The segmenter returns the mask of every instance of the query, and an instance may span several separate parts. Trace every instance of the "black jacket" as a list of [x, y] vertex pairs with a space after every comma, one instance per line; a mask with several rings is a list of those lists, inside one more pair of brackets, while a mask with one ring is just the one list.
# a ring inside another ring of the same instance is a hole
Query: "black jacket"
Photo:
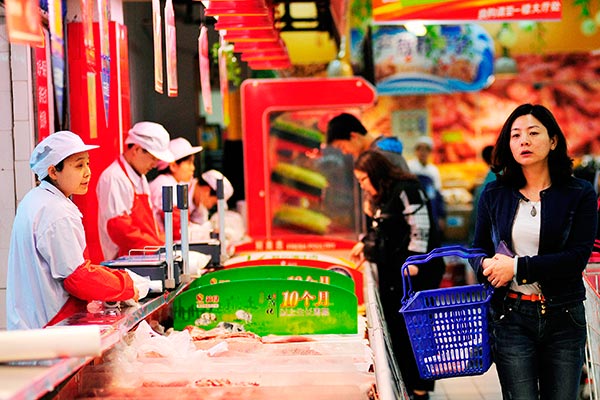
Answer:
[[[585, 300], [585, 289], [582, 279], [582, 273], [586, 266], [591, 253], [597, 226], [597, 204], [595, 192], [589, 182], [573, 177], [563, 185], [554, 185], [541, 192], [541, 213], [540, 240], [538, 255], [519, 257], [516, 277], [519, 284], [539, 282], [549, 307], [563, 305]], [[512, 250], [512, 231], [519, 200], [523, 198], [519, 191], [496, 181], [487, 184], [480, 198], [473, 247], [482, 248], [490, 258], [501, 240], [505, 241]], [[480, 282], [487, 282], [481, 272], [481, 258], [471, 260]], [[495, 290], [493, 302], [501, 301], [506, 294], [507, 286]]]

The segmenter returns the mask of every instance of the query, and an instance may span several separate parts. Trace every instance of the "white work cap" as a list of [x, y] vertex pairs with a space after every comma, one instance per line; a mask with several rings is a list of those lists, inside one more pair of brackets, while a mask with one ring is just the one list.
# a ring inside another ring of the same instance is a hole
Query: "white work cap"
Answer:
[[212, 169], [203, 173], [201, 176], [204, 181], [207, 182], [210, 187], [216, 192], [217, 190], [217, 180], [222, 178], [223, 182], [223, 189], [224, 199], [227, 201], [233, 194], [233, 187], [229, 180], [220, 172], [216, 170]]
[[145, 121], [135, 124], [129, 131], [125, 143], [128, 144], [137, 144], [158, 159], [169, 163], [174, 161], [175, 159], [173, 155], [168, 148], [170, 139], [169, 134], [163, 126], [157, 123]]
[[56, 165], [68, 157], [74, 154], [86, 151], [100, 147], [96, 145], [86, 145], [78, 135], [70, 131], [60, 131], [51, 134], [40, 142], [34, 149], [30, 158], [30, 167], [37, 176], [41, 180], [48, 176], [48, 168], [53, 165]]
[[[190, 142], [186, 139], [181, 137], [170, 140], [169, 149], [173, 155], [175, 161], [182, 159], [191, 155], [199, 152], [203, 149], [202, 146], [192, 146]], [[168, 168], [169, 163], [161, 160], [158, 164], [158, 169], [161, 170]]]
[[429, 149], [433, 149], [433, 142], [430, 136], [421, 136], [416, 140], [415, 144], [415, 148], [419, 146], [420, 145], [425, 145], [429, 147]]

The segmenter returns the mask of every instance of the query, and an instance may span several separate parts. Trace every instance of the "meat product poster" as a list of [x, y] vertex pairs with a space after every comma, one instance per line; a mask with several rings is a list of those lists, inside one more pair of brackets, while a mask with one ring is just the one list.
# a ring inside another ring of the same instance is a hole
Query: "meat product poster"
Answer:
[[409, 138], [404, 132], [399, 132], [394, 120], [396, 114], [417, 110], [426, 112], [425, 130], [421, 133], [431, 135], [435, 145], [431, 160], [437, 164], [449, 164], [458, 163], [464, 169], [469, 161], [483, 164], [480, 155], [483, 146], [494, 144], [505, 120], [518, 105], [529, 102], [543, 104], [552, 111], [566, 136], [570, 155], [576, 158], [587, 154], [600, 155], [600, 98], [600, 54], [588, 53], [571, 53], [567, 54], [526, 54], [514, 56], [518, 70], [518, 74], [496, 75], [494, 81], [488, 88], [478, 91], [443, 94], [394, 96], [380, 96], [377, 105], [363, 111], [360, 119], [370, 131], [396, 135], [405, 142], [406, 158], [414, 157]]
[[511, 112], [521, 103], [532, 103], [543, 104], [553, 112], [567, 139], [569, 154], [575, 158], [587, 154], [600, 155], [600, 120], [598, 116], [600, 112], [600, 55], [581, 53], [576, 54], [525, 55], [515, 56], [519, 71], [517, 75], [497, 76], [495, 82], [488, 88], [476, 93], [459, 93], [451, 95], [437, 95], [428, 97], [427, 105], [431, 119], [431, 129], [434, 140], [439, 146], [435, 154], [435, 162], [440, 163], [462, 162], [478, 158], [482, 148], [486, 145], [495, 143], [503, 123]]
[[379, 94], [422, 94], [480, 90], [490, 85], [493, 80], [494, 43], [489, 34], [477, 24], [465, 24], [461, 25], [428, 25], [426, 35], [418, 36], [408, 31], [402, 26], [373, 26], [372, 40], [376, 87]]

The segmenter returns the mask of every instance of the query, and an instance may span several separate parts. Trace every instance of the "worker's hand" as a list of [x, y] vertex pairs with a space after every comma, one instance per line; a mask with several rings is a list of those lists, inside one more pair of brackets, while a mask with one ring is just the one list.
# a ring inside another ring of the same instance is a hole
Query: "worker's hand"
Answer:
[[491, 258], [484, 259], [482, 263], [483, 275], [486, 276], [491, 285], [496, 288], [501, 287], [509, 283], [514, 278], [514, 261], [512, 257], [497, 253]]

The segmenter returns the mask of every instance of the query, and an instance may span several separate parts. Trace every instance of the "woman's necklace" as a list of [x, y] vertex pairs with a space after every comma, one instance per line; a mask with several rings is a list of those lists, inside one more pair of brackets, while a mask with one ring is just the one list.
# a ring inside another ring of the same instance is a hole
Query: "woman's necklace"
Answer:
[[532, 207], [530, 211], [530, 215], [533, 217], [535, 217], [537, 214], [538, 213], [536, 208], [540, 203], [540, 201], [536, 201], [538, 202], [530, 202], [532, 203]]

